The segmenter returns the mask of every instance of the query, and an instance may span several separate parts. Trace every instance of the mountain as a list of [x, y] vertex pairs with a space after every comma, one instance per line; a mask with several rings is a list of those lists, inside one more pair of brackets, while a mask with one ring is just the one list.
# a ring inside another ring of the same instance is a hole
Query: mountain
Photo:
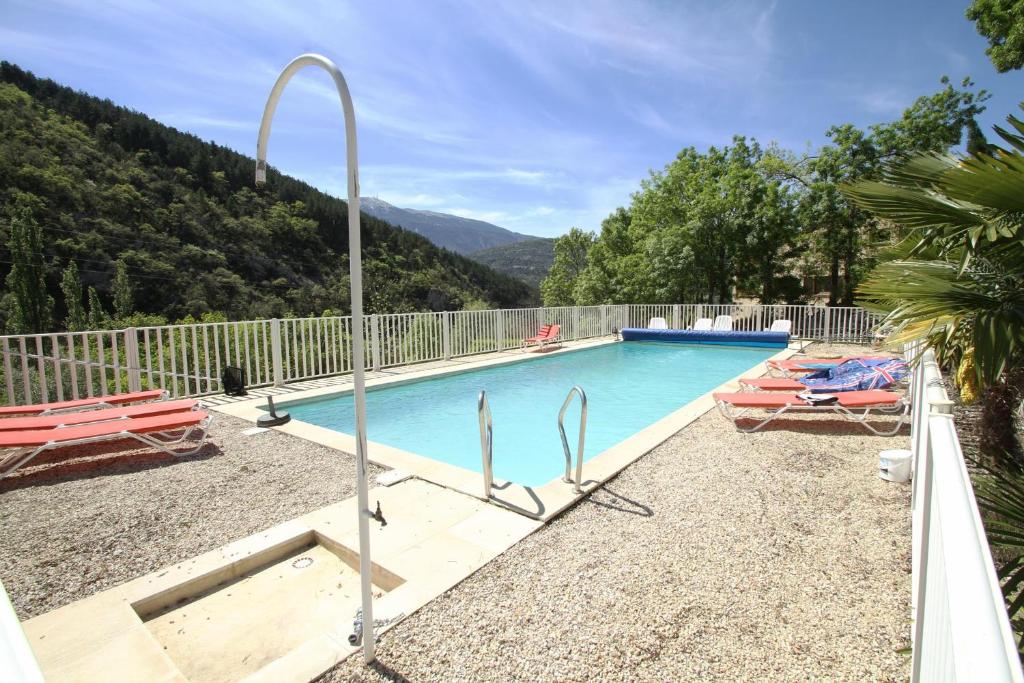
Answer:
[[466, 255], [480, 250], [537, 238], [532, 236], [514, 232], [487, 222], [437, 212], [396, 207], [382, 200], [371, 197], [360, 198], [361, 211], [387, 222], [424, 236], [435, 244], [460, 254]]
[[[327, 309], [346, 314], [348, 310], [347, 203], [271, 169], [265, 188], [254, 188], [254, 159], [156, 122], [142, 114], [34, 76], [12, 64], [0, 61], [0, 206], [10, 207], [0, 214], [0, 282], [6, 277], [16, 256], [7, 249], [13, 213], [27, 213], [42, 229], [42, 261], [47, 292], [55, 301], [53, 329], [59, 329], [67, 307], [60, 284], [63, 269], [75, 261], [84, 288], [95, 288], [103, 310], [113, 307], [112, 283], [116, 260], [125, 262], [136, 312], [170, 320], [213, 313], [233, 319], [318, 315]], [[512, 307], [532, 305], [538, 296], [526, 284], [435, 245], [423, 237], [365, 214], [362, 223], [365, 303], [368, 313], [453, 309], [482, 305]]]
[[510, 244], [490, 248], [471, 253], [469, 257], [498, 271], [517, 278], [535, 287], [539, 287], [540, 282], [548, 273], [554, 261], [554, 238], [535, 238]]

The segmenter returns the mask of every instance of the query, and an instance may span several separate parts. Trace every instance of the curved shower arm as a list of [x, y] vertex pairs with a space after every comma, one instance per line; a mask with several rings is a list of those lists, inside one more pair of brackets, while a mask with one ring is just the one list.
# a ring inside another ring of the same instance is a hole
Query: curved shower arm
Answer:
[[267, 150], [273, 117], [284, 89], [293, 76], [305, 66], [316, 66], [322, 68], [331, 76], [337, 89], [344, 117], [346, 136], [348, 195], [355, 198], [355, 212], [358, 216], [358, 200], [359, 194], [356, 131], [354, 108], [347, 83], [339, 68], [330, 59], [318, 54], [307, 53], [297, 57], [288, 64], [279, 76], [272, 89], [265, 106], [258, 137], [257, 154], [256, 183], [260, 186], [266, 182], [267, 159]]

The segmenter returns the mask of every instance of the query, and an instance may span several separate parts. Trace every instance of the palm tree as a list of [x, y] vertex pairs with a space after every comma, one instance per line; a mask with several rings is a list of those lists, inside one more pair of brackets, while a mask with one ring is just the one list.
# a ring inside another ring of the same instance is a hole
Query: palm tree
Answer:
[[885, 323], [893, 330], [889, 342], [924, 341], [934, 347], [941, 362], [958, 369], [963, 393], [979, 392], [983, 403], [982, 450], [991, 455], [1008, 452], [1021, 456], [1013, 427], [1013, 417], [1024, 388], [1024, 228], [1024, 123], [1011, 115], [1008, 120], [1015, 133], [996, 126], [996, 131], [1010, 148], [994, 148], [965, 157], [935, 153], [919, 155], [887, 168], [881, 181], [863, 181], [841, 187], [845, 195], [860, 207], [913, 231], [901, 257], [877, 266], [858, 290], [862, 304], [887, 315]]

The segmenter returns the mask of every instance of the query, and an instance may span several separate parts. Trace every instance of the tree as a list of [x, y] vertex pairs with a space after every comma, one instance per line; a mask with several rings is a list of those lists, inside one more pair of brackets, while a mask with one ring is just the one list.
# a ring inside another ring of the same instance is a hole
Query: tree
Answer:
[[120, 259], [115, 262], [115, 275], [112, 288], [114, 312], [114, 316], [119, 319], [130, 317], [134, 312], [134, 294], [132, 284], [128, 276], [126, 263]]
[[767, 152], [755, 141], [736, 135], [731, 145], [702, 152], [685, 147], [670, 164], [643, 181], [628, 210], [620, 208], [605, 220], [573, 293], [577, 304], [632, 303], [722, 302], [731, 300], [736, 287], [758, 292], [767, 303], [776, 300], [797, 228], [790, 191], [773, 173]]
[[34, 215], [40, 204], [34, 196], [19, 193], [15, 197], [9, 210], [10, 222], [10, 236], [7, 244], [12, 264], [5, 282], [10, 293], [9, 306], [8, 330], [13, 333], [36, 333], [48, 331], [52, 324], [53, 298], [47, 294], [42, 231]]
[[81, 331], [87, 329], [88, 319], [83, 303], [83, 291], [77, 263], [71, 260], [63, 272], [61, 283], [61, 290], [64, 296], [65, 306], [67, 312], [65, 320], [65, 326], [68, 331]]
[[565, 235], [557, 239], [554, 246], [554, 262], [547, 277], [542, 281], [540, 287], [544, 306], [569, 306], [577, 303], [575, 292], [579, 277], [587, 265], [587, 256], [596, 239], [593, 234], [574, 227]]
[[[973, 82], [966, 77], [956, 89], [947, 76], [939, 80], [945, 87], [932, 95], [919, 97], [896, 121], [871, 126], [866, 131], [849, 124], [834, 126], [826, 133], [832, 142], [822, 147], [818, 153], [793, 162], [789, 176], [801, 184], [800, 210], [808, 246], [829, 274], [830, 290], [829, 305], [852, 305], [855, 290], [861, 272], [871, 264], [872, 244], [877, 241], [878, 227], [872, 216], [850, 203], [838, 189], [839, 184], [877, 178], [884, 165], [920, 152], [944, 151], [960, 143], [965, 129], [971, 134], [972, 126], [976, 128], [975, 117], [985, 110], [983, 103], [990, 97], [986, 91], [972, 92]], [[975, 138], [973, 144], [977, 147], [981, 143]]]
[[966, 12], [967, 19], [975, 22], [978, 33], [988, 39], [989, 43], [986, 53], [999, 72], [1020, 69], [1024, 64], [1024, 0], [974, 0]]
[[90, 286], [88, 289], [88, 327], [92, 330], [101, 330], [107, 325], [108, 317], [104, 309], [96, 289]]

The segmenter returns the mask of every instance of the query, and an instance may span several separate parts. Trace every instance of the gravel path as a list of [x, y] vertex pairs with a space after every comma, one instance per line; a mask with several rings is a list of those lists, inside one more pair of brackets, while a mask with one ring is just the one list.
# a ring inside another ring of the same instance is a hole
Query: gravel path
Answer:
[[[381, 637], [376, 667], [366, 668], [356, 656], [323, 677], [322, 681], [454, 681], [907, 680], [910, 659], [895, 651], [908, 645], [910, 578], [909, 486], [887, 483], [877, 477], [877, 452], [884, 448], [907, 447], [908, 437], [872, 437], [856, 425], [817, 417], [749, 435], [736, 432], [718, 413], [712, 411], [642, 459], [589, 498]], [[865, 350], [857, 347], [817, 345], [808, 354], [834, 355]]]
[[[355, 495], [355, 461], [348, 455], [273, 431], [247, 437], [240, 432], [253, 426], [247, 422], [217, 413], [206, 449], [196, 456], [175, 459], [143, 449], [140, 460], [122, 457], [138, 445], [127, 446], [116, 458], [102, 455], [104, 449], [65, 449], [35, 462], [0, 485], [0, 575], [20, 618], [27, 619], [173, 563], [207, 551], [305, 513]], [[372, 465], [371, 477], [385, 470]]]

